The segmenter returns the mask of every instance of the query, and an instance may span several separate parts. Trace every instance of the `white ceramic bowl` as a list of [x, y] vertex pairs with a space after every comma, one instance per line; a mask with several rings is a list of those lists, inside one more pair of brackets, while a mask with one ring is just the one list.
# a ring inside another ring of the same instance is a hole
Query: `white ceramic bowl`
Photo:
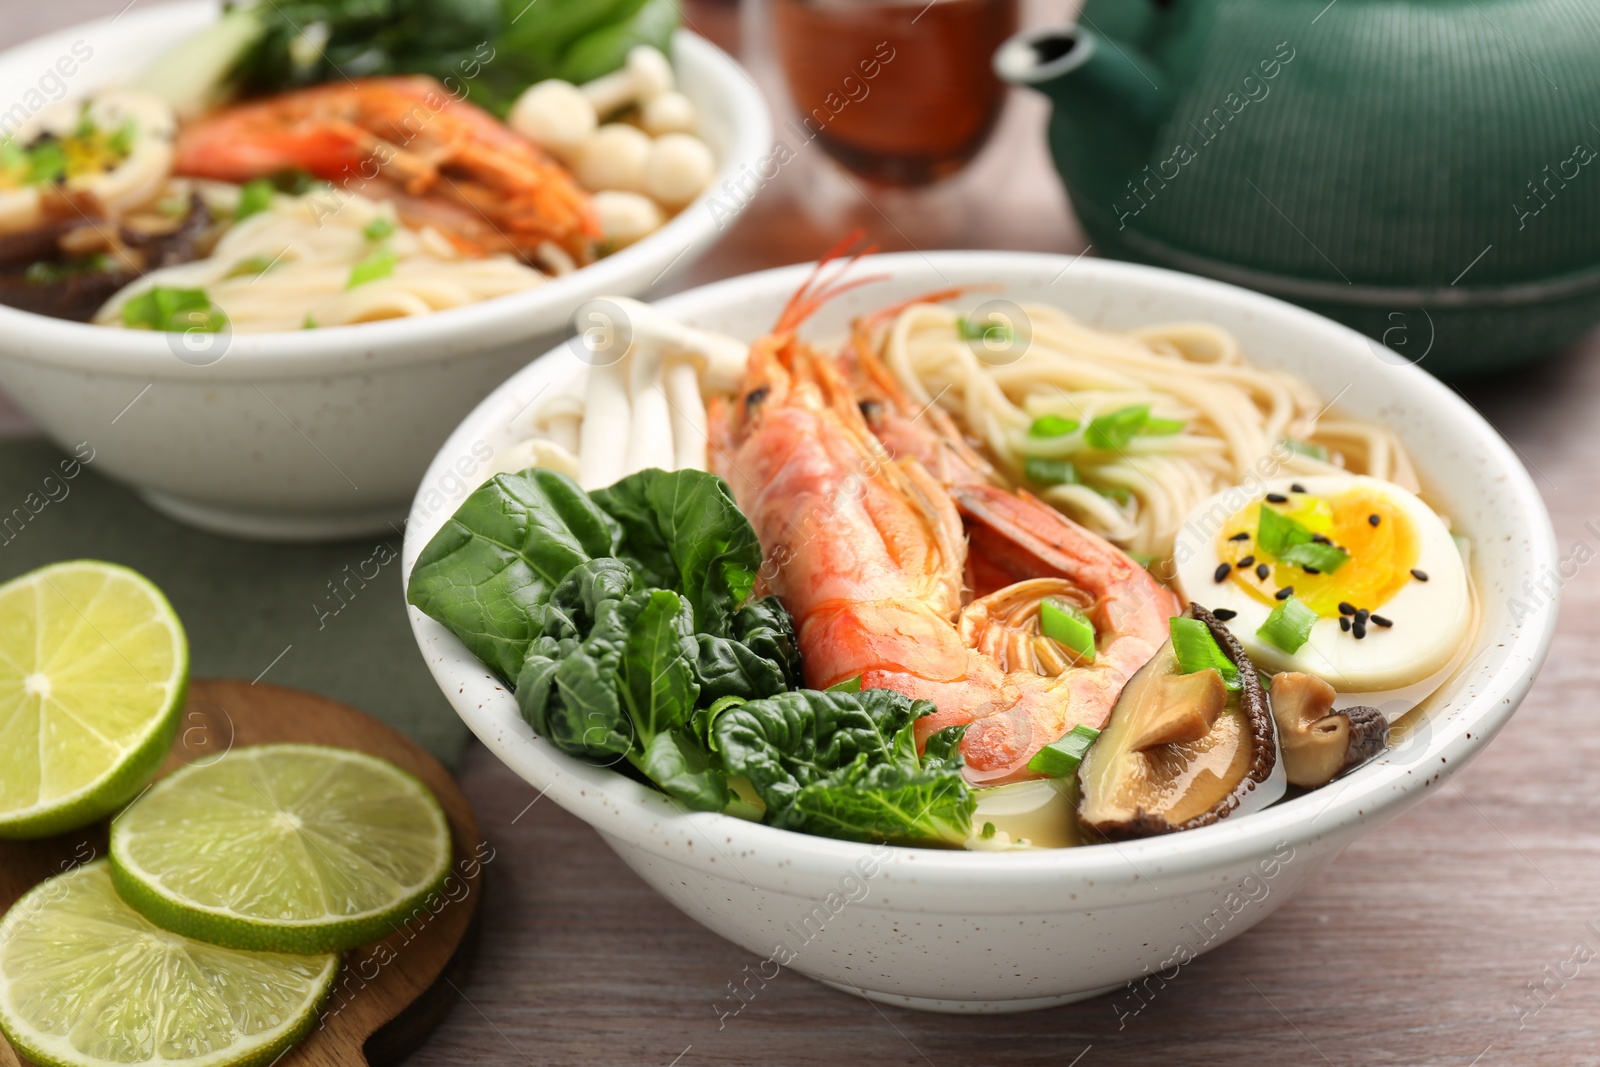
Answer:
[[[1237, 935], [1268, 915], [1358, 836], [1419, 800], [1486, 746], [1523, 698], [1546, 652], [1557, 616], [1554, 602], [1520, 603], [1525, 584], [1553, 570], [1556, 549], [1547, 513], [1527, 474], [1500, 437], [1455, 394], [1415, 367], [1385, 361], [1378, 346], [1340, 325], [1279, 301], [1217, 282], [1138, 265], [1031, 254], [938, 252], [877, 257], [863, 268], [892, 278], [836, 299], [808, 329], [815, 336], [839, 335], [849, 316], [930, 290], [969, 283], [999, 283], [1010, 300], [1058, 303], [1098, 327], [1125, 328], [1162, 321], [1210, 320], [1234, 332], [1255, 362], [1296, 371], [1348, 411], [1385, 421], [1401, 432], [1458, 529], [1470, 537], [1484, 621], [1469, 661], [1390, 752], [1323, 790], [1212, 827], [1124, 844], [1004, 854], [868, 846], [787, 832], [717, 814], [685, 814], [645, 785], [563, 755], [530, 732], [509, 692], [441, 626], [411, 608], [414, 635], [444, 693], [477, 736], [514, 770], [595, 828], [634, 870], [690, 916], [757, 955], [886, 1002], [943, 1011], [1018, 1011], [1078, 1000], [1150, 973], [1171, 977], [1186, 960]], [[561, 348], [518, 373], [472, 412], [435, 460], [417, 497], [403, 551], [407, 575], [421, 548], [480, 477], [464, 476], [476, 451], [509, 445], [505, 423], [547, 384], [584, 371], [572, 350]], [[737, 278], [673, 296], [657, 306], [677, 319], [751, 339], [761, 333], [808, 271], [803, 265]], [[966, 299], [973, 306], [997, 295], [979, 292]]]
[[[489, 390], [558, 339], [576, 305], [599, 293], [643, 293], [692, 262], [748, 203], [748, 195], [730, 195], [722, 184], [756, 169], [773, 142], [769, 112], [749, 77], [732, 59], [703, 39], [681, 30], [673, 43], [681, 89], [695, 101], [720, 168], [712, 189], [653, 235], [593, 265], [534, 290], [425, 317], [293, 333], [206, 337], [227, 347], [198, 352], [184, 348], [186, 337], [100, 328], [0, 307], [0, 384], [55, 442], [69, 449], [86, 440], [95, 449], [95, 468], [136, 487], [152, 504], [183, 521], [224, 533], [260, 539], [325, 539], [383, 530], [400, 521], [423, 469], [446, 435]], [[64, 84], [61, 95], [80, 96], [95, 86], [125, 82], [173, 43], [216, 17], [217, 3], [201, 0], [156, 7], [136, 6], [120, 15], [41, 38], [0, 55], [0, 101], [17, 107], [0, 113], [8, 128]]]

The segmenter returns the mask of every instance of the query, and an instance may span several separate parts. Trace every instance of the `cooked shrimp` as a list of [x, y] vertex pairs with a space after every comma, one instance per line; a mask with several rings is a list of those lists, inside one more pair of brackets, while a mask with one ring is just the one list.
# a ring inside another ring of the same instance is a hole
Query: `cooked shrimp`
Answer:
[[[713, 467], [727, 479], [768, 555], [760, 580], [794, 615], [807, 684], [820, 689], [859, 676], [863, 687], [891, 688], [935, 703], [939, 710], [919, 722], [919, 740], [946, 726], [969, 724], [962, 746], [970, 779], [988, 785], [1025, 775], [1030, 756], [1080, 723], [1101, 728], [1127, 679], [1159, 649], [1178, 599], [1124, 553], [1035, 498], [992, 483], [982, 459], [958, 438], [940, 435], [937, 419], [922, 420], [909, 410], [889, 381], [866, 409], [887, 428], [883, 439], [873, 431], [849, 372], [873, 374], [870, 357], [857, 366], [825, 356], [796, 338], [796, 329], [820, 304], [846, 287], [818, 275], [794, 297], [772, 333], [753, 344], [745, 381], [735, 398], [712, 398]], [[1001, 586], [1041, 578], [1062, 579], [1078, 592], [1099, 635], [1095, 660], [1042, 674], [1033, 662], [1002, 665], [994, 655], [994, 620], [975, 616], [994, 606], [981, 600], [962, 607], [970, 553]], [[885, 438], [909, 454], [895, 455]]]
[[184, 127], [178, 139], [175, 168], [178, 174], [240, 182], [296, 167], [365, 195], [392, 198], [407, 224], [436, 226], [467, 253], [514, 252], [535, 263], [543, 257], [539, 246], [550, 241], [581, 264], [591, 262], [600, 230], [591, 198], [565, 169], [475, 105], [454, 99], [431, 77], [370, 78], [289, 92], [266, 100], [230, 107]]

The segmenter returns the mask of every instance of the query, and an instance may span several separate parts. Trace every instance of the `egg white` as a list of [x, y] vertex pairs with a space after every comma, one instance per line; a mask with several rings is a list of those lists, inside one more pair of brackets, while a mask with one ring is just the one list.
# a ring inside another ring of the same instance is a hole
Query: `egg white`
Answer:
[[[1427, 696], [1447, 678], [1468, 644], [1474, 613], [1463, 557], [1441, 518], [1416, 496], [1389, 482], [1360, 475], [1327, 475], [1278, 479], [1264, 484], [1251, 493], [1240, 486], [1222, 491], [1195, 508], [1180, 528], [1173, 553], [1181, 596], [1210, 609], [1229, 608], [1237, 615], [1226, 623], [1259, 669], [1266, 672], [1299, 671], [1322, 677], [1340, 693], [1339, 706], [1363, 703], [1379, 707], [1392, 720]], [[1269, 491], [1289, 495], [1293, 483], [1301, 484], [1310, 496], [1330, 497], [1360, 487], [1379, 495], [1411, 519], [1420, 550], [1414, 566], [1428, 574], [1428, 581], [1410, 580], [1383, 605], [1359, 604], [1393, 621], [1390, 628], [1369, 625], [1362, 641], [1341, 630], [1337, 618], [1321, 618], [1314, 624], [1306, 644], [1290, 655], [1256, 636], [1273, 607], [1261, 603], [1230, 579], [1217, 583], [1218, 541], [1229, 533], [1223, 526], [1233, 514], [1257, 504]]]

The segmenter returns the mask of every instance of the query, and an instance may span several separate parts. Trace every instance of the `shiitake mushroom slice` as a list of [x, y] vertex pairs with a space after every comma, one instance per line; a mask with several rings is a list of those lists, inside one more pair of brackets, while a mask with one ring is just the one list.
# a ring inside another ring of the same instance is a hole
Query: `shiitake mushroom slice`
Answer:
[[1386, 749], [1390, 726], [1381, 711], [1364, 705], [1333, 711], [1336, 693], [1332, 686], [1315, 676], [1299, 672], [1284, 672], [1274, 676], [1269, 700], [1281, 740], [1283, 761], [1289, 785], [1316, 789]]
[[1215, 667], [1183, 675], [1169, 640], [1125, 687], [1104, 730], [1079, 767], [1079, 820], [1090, 839], [1124, 840], [1207, 826], [1233, 814], [1258, 810], [1280, 799], [1286, 791], [1285, 773], [1280, 765], [1277, 731], [1265, 693], [1250, 660], [1232, 633], [1206, 609], [1192, 603], [1184, 614], [1205, 623], [1225, 656], [1238, 668], [1240, 688], [1227, 692]]

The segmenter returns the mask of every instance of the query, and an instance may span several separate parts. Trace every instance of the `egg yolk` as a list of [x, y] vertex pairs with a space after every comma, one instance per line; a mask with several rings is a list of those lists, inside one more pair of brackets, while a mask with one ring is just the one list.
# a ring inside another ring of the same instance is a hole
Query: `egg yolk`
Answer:
[[[1324, 617], [1337, 617], [1341, 601], [1368, 610], [1378, 609], [1411, 580], [1419, 553], [1419, 538], [1407, 514], [1381, 495], [1366, 488], [1354, 488], [1329, 498], [1292, 493], [1286, 505], [1256, 501], [1232, 516], [1219, 535], [1218, 558], [1234, 566], [1227, 578], [1266, 605], [1274, 605], [1277, 590], [1292, 586], [1295, 598]], [[1298, 565], [1282, 562], [1258, 546], [1259, 509], [1268, 507], [1299, 523], [1348, 553], [1348, 558], [1334, 572], [1312, 573]], [[1267, 564], [1267, 578], [1259, 577], [1258, 566]], [[1248, 539], [1232, 540], [1240, 531], [1249, 534]]]

